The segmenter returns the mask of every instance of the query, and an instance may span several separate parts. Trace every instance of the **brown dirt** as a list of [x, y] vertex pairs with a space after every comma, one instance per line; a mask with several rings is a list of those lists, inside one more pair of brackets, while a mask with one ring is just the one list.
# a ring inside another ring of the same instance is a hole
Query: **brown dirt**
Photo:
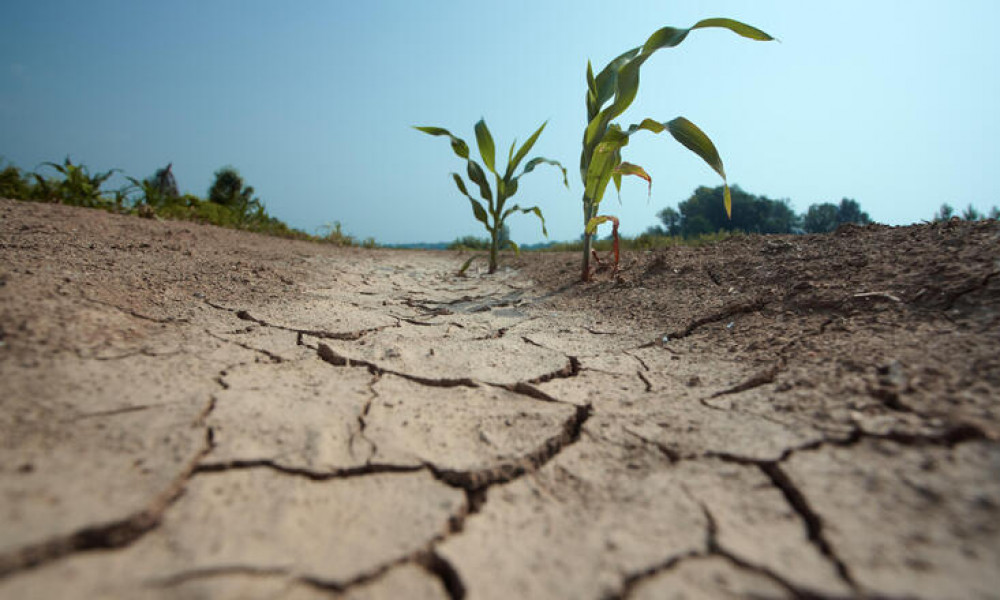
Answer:
[[848, 226], [822, 236], [737, 236], [711, 246], [625, 254], [619, 277], [601, 271], [592, 284], [578, 284], [579, 255], [540, 253], [506, 256], [501, 274], [457, 277], [460, 254], [332, 248], [192, 224], [139, 219], [73, 207], [0, 201], [0, 597], [186, 598], [461, 597], [996, 597], [1000, 574], [1000, 223], [955, 221], [897, 228]]
[[529, 254], [515, 262], [519, 270], [559, 291], [548, 303], [555, 308], [594, 311], [600, 315], [596, 324], [628, 321], [650, 332], [650, 340], [691, 338], [699, 350], [760, 367], [765, 379], [779, 382], [783, 392], [824, 388], [827, 394], [869, 395], [890, 411], [909, 412], [945, 423], [958, 435], [980, 435], [1000, 440], [998, 405], [1000, 386], [1000, 224], [996, 221], [966, 222], [954, 221], [903, 227], [845, 225], [831, 235], [777, 236], [738, 236], [701, 248], [680, 247], [625, 255], [619, 278], [598, 274], [594, 285], [578, 285], [579, 257], [575, 255]]

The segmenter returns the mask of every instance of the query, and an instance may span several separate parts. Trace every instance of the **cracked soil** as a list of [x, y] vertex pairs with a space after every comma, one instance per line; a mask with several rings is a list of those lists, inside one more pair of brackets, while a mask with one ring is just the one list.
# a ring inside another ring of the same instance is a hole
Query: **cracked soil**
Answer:
[[1000, 589], [1000, 224], [953, 222], [904, 227], [846, 227], [826, 236], [738, 236], [714, 245], [625, 255], [620, 277], [598, 272], [595, 283], [577, 284], [577, 254], [508, 255], [499, 274], [456, 276], [461, 254], [332, 248], [195, 225], [128, 218], [78, 208], [0, 201], [0, 598], [282, 598], [999, 598]]

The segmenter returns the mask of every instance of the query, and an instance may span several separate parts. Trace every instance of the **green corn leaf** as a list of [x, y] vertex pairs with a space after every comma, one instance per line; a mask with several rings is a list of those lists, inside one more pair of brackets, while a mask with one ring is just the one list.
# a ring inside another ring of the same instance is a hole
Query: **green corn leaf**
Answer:
[[658, 30], [651, 35], [644, 44], [642, 48], [642, 53], [649, 54], [661, 48], [670, 47], [675, 47], [685, 40], [691, 29], [681, 29], [667, 26]]
[[640, 130], [646, 130], [656, 134], [660, 133], [666, 129], [666, 125], [651, 119], [647, 118], [637, 125], [635, 124], [629, 126], [628, 131], [628, 136]]
[[440, 136], [444, 135], [449, 137], [451, 142], [451, 146], [455, 154], [464, 159], [469, 160], [469, 148], [465, 141], [455, 136], [445, 129], [437, 127], [425, 126], [414, 126], [415, 129], [433, 136]]
[[568, 189], [567, 170], [557, 161], [541, 157], [535, 157], [528, 161], [525, 165], [524, 169], [520, 175], [518, 175], [516, 179], [532, 171], [538, 164], [548, 164], [559, 168], [562, 173], [564, 184]]
[[622, 66], [634, 58], [640, 51], [642, 47], [636, 47], [623, 53], [608, 63], [604, 69], [598, 75], [595, 81], [597, 92], [597, 104], [598, 108], [611, 99], [614, 94], [615, 90], [618, 73]]
[[506, 240], [505, 244], [510, 246], [515, 252], [516, 255], [519, 255], [520, 253], [519, 245], [517, 243], [512, 240]]
[[677, 141], [699, 156], [721, 176], [724, 182], [724, 200], [727, 216], [731, 218], [731, 196], [723, 164], [718, 152], [710, 138], [700, 129], [684, 117], [679, 117], [665, 124], [667, 128]]
[[522, 208], [518, 205], [514, 205], [504, 212], [500, 221], [505, 221], [507, 217], [516, 212], [520, 212], [523, 214], [533, 213], [540, 219], [543, 235], [547, 236], [547, 231], [545, 223], [545, 220], [539, 207], [535, 206], [527, 208]]
[[471, 197], [466, 187], [464, 182], [461, 178], [457, 173], [451, 173], [454, 180], [461, 193], [467, 196]]
[[726, 28], [744, 37], [759, 41], [775, 41], [776, 39], [763, 31], [747, 24], [732, 19], [724, 18], [708, 18], [700, 21], [690, 28], [695, 29], [714, 27], [719, 27]]
[[515, 196], [518, 190], [519, 184], [517, 178], [512, 178], [507, 180], [505, 185], [506, 197], [509, 198]]
[[508, 166], [506, 172], [506, 177], [510, 177], [534, 145], [547, 124], [547, 120], [532, 134], [518, 150], [513, 159], [508, 162]]
[[469, 193], [461, 177], [456, 173], [451, 173], [454, 180], [461, 193], [462, 193], [469, 199], [475, 218], [484, 224], [489, 231], [490, 229], [487, 212], [480, 202], [473, 198]]
[[464, 275], [464, 274], [474, 260], [480, 256], [474, 255], [466, 260], [460, 268], [458, 272], [459, 275]]
[[494, 140], [483, 118], [474, 125], [478, 148], [484, 164], [491, 173], [495, 173], [495, 149]]
[[474, 161], [468, 159], [467, 164], [467, 175], [472, 182], [476, 183], [479, 188], [481, 197], [492, 204], [493, 198], [489, 184], [486, 178], [485, 173], [480, 165]]
[[712, 141], [704, 132], [690, 121], [683, 117], [679, 117], [666, 123], [666, 127], [677, 141], [699, 156], [725, 180], [726, 176], [722, 161]]
[[508, 166], [507, 171], [508, 176], [512, 170], [510, 166], [513, 159], [514, 151], [516, 144], [517, 140], [515, 138], [510, 147], [508, 154], [507, 162]]
[[771, 36], [756, 28], [732, 19], [713, 18], [700, 21], [688, 29], [665, 27], [653, 33], [642, 47], [631, 49], [610, 62], [596, 78], [597, 96], [596, 104], [598, 108], [614, 96], [614, 101], [611, 106], [594, 114], [588, 114], [589, 122], [584, 138], [584, 155], [581, 161], [582, 165], [586, 164], [587, 158], [592, 152], [613, 119], [623, 113], [631, 104], [636, 96], [639, 82], [639, 71], [642, 65], [657, 50], [676, 46], [682, 42], [692, 30], [714, 27], [727, 29], [742, 36], [761, 41], [774, 40]]
[[488, 230], [490, 229], [487, 212], [480, 202], [477, 201], [470, 196], [469, 199], [476, 219], [483, 223]]

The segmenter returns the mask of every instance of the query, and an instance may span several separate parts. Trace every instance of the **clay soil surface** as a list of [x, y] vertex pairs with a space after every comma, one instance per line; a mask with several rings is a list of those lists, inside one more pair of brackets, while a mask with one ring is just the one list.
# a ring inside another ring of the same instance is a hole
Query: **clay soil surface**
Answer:
[[0, 598], [798, 598], [998, 598], [1000, 585], [1000, 227], [996, 221], [940, 223], [899, 228], [849, 226], [824, 236], [737, 236], [711, 246], [625, 254], [618, 278], [599, 271], [591, 284], [580, 284], [578, 255], [537, 253], [505, 257], [500, 273], [456, 276], [462, 254], [333, 248], [178, 222], [161, 222], [68, 207], [0, 200]]

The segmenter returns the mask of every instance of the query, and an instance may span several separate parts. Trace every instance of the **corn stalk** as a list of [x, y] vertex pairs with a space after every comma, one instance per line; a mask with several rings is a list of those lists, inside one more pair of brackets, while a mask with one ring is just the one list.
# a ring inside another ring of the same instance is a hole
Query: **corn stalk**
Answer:
[[[466, 162], [466, 171], [468, 178], [478, 189], [481, 200], [473, 198], [460, 174], [452, 172], [451, 176], [459, 190], [470, 202], [474, 217], [483, 224], [490, 236], [489, 274], [496, 271], [503, 227], [506, 219], [515, 212], [535, 214], [541, 222], [542, 232], [547, 237], [544, 218], [538, 206], [523, 208], [518, 205], [506, 206], [507, 200], [514, 196], [518, 190], [520, 178], [542, 163], [558, 167], [562, 172], [564, 184], [568, 188], [567, 171], [559, 162], [542, 157], [530, 158], [520, 173], [515, 175], [518, 167], [536, 142], [546, 125], [542, 124], [515, 153], [516, 139], [512, 144], [508, 153], [507, 166], [502, 172], [497, 169], [494, 140], [485, 122], [482, 118], [474, 127], [479, 152], [486, 169], [494, 176], [495, 186], [491, 189], [486, 173], [481, 165], [470, 158], [468, 144], [445, 129], [437, 127], [419, 126], [413, 128], [433, 136], [448, 136], [454, 153]], [[519, 246], [510, 239], [504, 242], [519, 253]]]
[[725, 186], [724, 199], [727, 215], [731, 215], [731, 197], [723, 164], [718, 152], [711, 140], [702, 130], [684, 117], [678, 117], [670, 121], [660, 122], [647, 118], [638, 124], [624, 128], [612, 122], [631, 105], [637, 95], [640, 68], [658, 49], [678, 46], [694, 29], [723, 28], [753, 40], [766, 41], [775, 39], [759, 29], [732, 19], [714, 18], [700, 21], [688, 29], [665, 27], [653, 33], [643, 45], [625, 52], [607, 64], [595, 78], [590, 61], [587, 66], [587, 112], [588, 124], [584, 134], [580, 165], [583, 185], [584, 238], [582, 280], [587, 282], [590, 277], [591, 242], [598, 225], [610, 219], [597, 213], [609, 181], [613, 180], [619, 192], [623, 174], [642, 177], [651, 185], [651, 178], [642, 167], [622, 161], [621, 149], [628, 144], [630, 136], [639, 131], [648, 131], [656, 134], [667, 131], [680, 143], [699, 156], [722, 177]]

